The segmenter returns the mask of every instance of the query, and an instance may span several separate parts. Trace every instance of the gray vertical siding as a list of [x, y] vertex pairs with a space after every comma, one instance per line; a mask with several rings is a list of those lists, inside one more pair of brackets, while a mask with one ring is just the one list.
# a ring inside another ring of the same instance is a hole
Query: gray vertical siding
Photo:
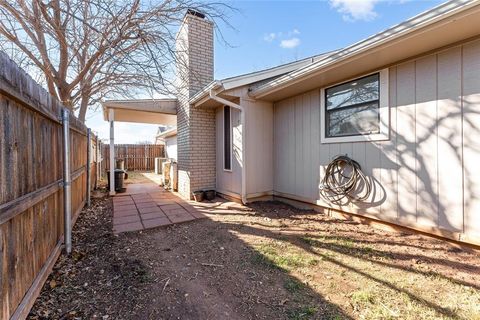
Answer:
[[[245, 131], [246, 139], [246, 158], [245, 160], [246, 166], [247, 186], [246, 184], [247, 197], [253, 198], [265, 195], [271, 195], [273, 191], [273, 104], [269, 102], [255, 101], [248, 98], [248, 87], [245, 86], [238, 89], [230, 91], [229, 94], [240, 97], [240, 104], [245, 111], [245, 115], [246, 127]], [[231, 172], [223, 170], [223, 108], [217, 108], [216, 115], [217, 173], [217, 191], [233, 196], [240, 197], [241, 193], [242, 181], [241, 172], [243, 163], [242, 158], [242, 135], [241, 116], [240, 111], [231, 108], [232, 118], [232, 139], [233, 147], [232, 168]]]
[[438, 72], [437, 117], [438, 143], [438, 162], [439, 166], [438, 185], [438, 197], [439, 201], [438, 222], [439, 226], [456, 230], [463, 230], [463, 169], [463, 158], [462, 125], [463, 121], [462, 110], [462, 48], [455, 48], [438, 54], [437, 68]]
[[[353, 213], [364, 214], [404, 225], [439, 228], [477, 238], [480, 236], [480, 90], [480, 40], [472, 42], [390, 67], [389, 78], [390, 141], [320, 144], [320, 131], [325, 129], [320, 123], [320, 89], [277, 102], [274, 107], [274, 191], [307, 201]], [[320, 196], [318, 186], [326, 165], [338, 154], [346, 154], [359, 162], [365, 173], [369, 176], [374, 187], [371, 198], [363, 203], [352, 203], [341, 206], [333, 206]]]
[[272, 193], [273, 189], [273, 104], [271, 103], [256, 101], [243, 97], [240, 102], [246, 113], [246, 147], [247, 193], [247, 197], [254, 197]]
[[463, 218], [464, 224], [464, 229], [467, 234], [480, 234], [480, 184], [479, 180], [480, 174], [480, 140], [479, 136], [480, 124], [480, 41], [464, 46], [462, 52], [463, 61], [462, 72], [462, 86], [463, 96], [462, 107], [464, 120], [463, 123], [463, 147], [464, 177], [464, 214]]
[[237, 139], [241, 133], [240, 116], [240, 112], [232, 108], [231, 109], [232, 133], [232, 170], [228, 171], [224, 170], [224, 156], [223, 149], [224, 151], [223, 138], [223, 108], [216, 108], [216, 163], [217, 161], [216, 169], [217, 173], [216, 180], [217, 186], [216, 188], [218, 192], [227, 193], [233, 193], [237, 195], [241, 193], [241, 139]]

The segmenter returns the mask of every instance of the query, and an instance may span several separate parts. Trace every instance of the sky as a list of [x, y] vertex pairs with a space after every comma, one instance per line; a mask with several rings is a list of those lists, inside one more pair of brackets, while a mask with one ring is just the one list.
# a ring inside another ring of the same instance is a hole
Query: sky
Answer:
[[[232, 27], [220, 24], [216, 35], [215, 48], [215, 79], [221, 79], [267, 68], [348, 46], [429, 9], [443, 2], [434, 0], [328, 0], [290, 1], [284, 0], [268, 1], [238, 0], [225, 2], [236, 9], [228, 14], [228, 21]], [[115, 143], [135, 143], [141, 141], [153, 141], [157, 129], [157, 125], [149, 125], [115, 122]], [[109, 127], [100, 110], [87, 113], [86, 124], [103, 139], [109, 139]]]

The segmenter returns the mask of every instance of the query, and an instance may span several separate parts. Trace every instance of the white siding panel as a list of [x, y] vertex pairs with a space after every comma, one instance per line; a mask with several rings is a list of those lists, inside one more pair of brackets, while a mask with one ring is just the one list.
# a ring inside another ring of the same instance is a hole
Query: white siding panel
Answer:
[[[329, 159], [327, 164], [335, 158], [336, 156], [341, 155], [340, 149], [340, 144], [328, 144], [329, 150]], [[343, 210], [348, 209], [349, 204], [342, 201], [343, 202], [338, 203], [334, 203], [330, 204], [331, 207], [339, 210]]]
[[277, 149], [279, 152], [274, 160], [275, 171], [274, 178], [274, 189], [280, 192], [287, 193], [291, 192], [293, 190], [288, 189], [292, 187], [294, 175], [293, 168], [295, 161], [291, 159], [294, 154], [294, 144], [292, 141], [294, 129], [292, 126], [292, 111], [295, 108], [291, 108], [292, 102], [291, 100], [287, 100], [280, 103], [275, 106], [275, 119], [276, 119], [274, 131], [276, 135], [276, 141], [282, 141], [282, 143], [278, 145]]
[[[362, 170], [365, 171], [366, 165], [366, 143], [364, 142], [357, 142], [352, 144], [352, 153], [351, 158], [358, 162], [361, 167]], [[350, 206], [353, 213], [365, 213], [364, 209], [368, 206], [364, 203], [351, 203]], [[359, 186], [360, 192], [362, 192], [363, 188], [363, 186]]]
[[240, 111], [231, 108], [232, 144], [232, 172], [225, 172], [225, 174], [229, 174], [230, 181], [231, 191], [237, 193], [241, 193], [241, 178], [242, 156], [242, 129], [240, 117]]
[[437, 73], [437, 63], [435, 55], [431, 55], [416, 61], [416, 73], [415, 77], [416, 85], [416, 112], [415, 117], [416, 131], [416, 157], [417, 161], [416, 174], [416, 179], [417, 197], [416, 201], [417, 211], [417, 222], [422, 225], [437, 226], [438, 198], [437, 163], [437, 103], [436, 99]]
[[[232, 139], [233, 145], [232, 152], [232, 168], [231, 172], [223, 170], [223, 107], [217, 109], [216, 117], [217, 153], [217, 190], [236, 194], [237, 196], [241, 196], [242, 186], [242, 167], [245, 163], [246, 173], [246, 187], [247, 197], [254, 197], [266, 194], [270, 194], [273, 190], [274, 178], [273, 172], [274, 168], [274, 155], [283, 154], [283, 152], [273, 148], [274, 123], [273, 104], [269, 102], [256, 101], [251, 99], [248, 95], [248, 87], [244, 86], [227, 92], [228, 95], [235, 96], [239, 98], [237, 102], [241, 105], [245, 113], [245, 128], [242, 128], [240, 110], [231, 107], [232, 125]], [[244, 132], [245, 138], [245, 149], [246, 158], [242, 160], [242, 132]], [[274, 121], [281, 121], [279, 117]]]
[[465, 233], [473, 235], [480, 236], [480, 155], [480, 56], [480, 41], [475, 42], [464, 46], [463, 51], [463, 115], [464, 119], [463, 123], [464, 151], [464, 190], [465, 194], [464, 199], [465, 216], [464, 221], [465, 229]]
[[340, 146], [340, 154], [343, 155], [351, 156], [351, 155], [353, 151], [353, 143], [341, 143]]
[[383, 191], [381, 185], [381, 172], [380, 168], [381, 160], [380, 161], [381, 153], [381, 149], [379, 144], [375, 142], [370, 143], [366, 143], [365, 148], [366, 156], [364, 170], [365, 174], [368, 176], [370, 183], [372, 187], [371, 193], [369, 198], [365, 200], [365, 211], [370, 214], [377, 216], [380, 214], [380, 206], [381, 202], [384, 197]]
[[246, 148], [248, 153], [247, 158], [247, 169], [248, 173], [247, 186], [248, 193], [254, 193], [254, 190], [258, 187], [261, 182], [261, 176], [258, 176], [258, 172], [262, 169], [262, 158], [264, 155], [261, 151], [264, 138], [262, 119], [260, 112], [249, 100], [242, 100], [242, 104], [247, 113], [246, 121], [247, 123], [247, 144]]
[[[317, 112], [316, 119], [316, 129], [319, 133], [319, 162], [318, 166], [320, 166], [319, 185], [325, 175], [325, 170], [331, 160], [330, 155], [330, 144], [324, 144], [320, 143], [320, 139], [321, 131], [319, 130], [325, 130], [325, 127], [320, 125], [320, 93], [318, 89], [313, 93], [317, 98], [315, 99], [316, 103], [316, 108]], [[327, 207], [331, 204], [323, 197], [319, 191], [318, 203]]]
[[296, 152], [295, 143], [296, 139], [295, 122], [295, 114], [296, 108], [295, 103], [295, 99], [292, 99], [291, 104], [294, 107], [287, 107], [288, 113], [285, 125], [288, 127], [287, 141], [287, 167], [286, 169], [287, 185], [285, 188], [286, 192], [292, 194], [297, 194], [295, 182], [296, 166], [297, 165], [296, 158]]
[[439, 207], [438, 216], [439, 226], [451, 230], [455, 230], [459, 231], [463, 230], [463, 175], [462, 167], [463, 163], [462, 154], [462, 114], [460, 96], [461, 98], [461, 48], [454, 48], [438, 54], [438, 102], [438, 167], [439, 172], [438, 179]]
[[[286, 154], [286, 143], [282, 143], [277, 145], [274, 149], [274, 190], [281, 190], [281, 186], [286, 184], [284, 175], [286, 162], [284, 159]], [[274, 106], [274, 141], [286, 141], [286, 137], [288, 132], [283, 120], [286, 115], [285, 108], [286, 110], [286, 102], [280, 102]]]
[[330, 161], [334, 159], [336, 156], [341, 155], [340, 146], [340, 144], [328, 144], [329, 148], [329, 159]]
[[240, 102], [246, 113], [246, 130], [247, 138], [246, 142], [247, 180], [247, 194], [258, 194], [273, 191], [273, 124], [273, 105], [270, 103], [250, 100], [242, 98]]
[[322, 168], [322, 164], [320, 160], [320, 154], [321, 150], [320, 141], [320, 111], [318, 107], [320, 99], [318, 91], [314, 91], [309, 94], [310, 100], [310, 119], [311, 137], [311, 141], [312, 163], [311, 162], [312, 169], [311, 176], [312, 180], [311, 193], [311, 199], [319, 200], [319, 190], [318, 188], [321, 180], [321, 173], [320, 168]]
[[[378, 144], [374, 143], [357, 142], [352, 144], [351, 153], [342, 152], [342, 154], [346, 154], [359, 163], [363, 171], [366, 175], [372, 187], [372, 191], [369, 198], [362, 202], [354, 202], [350, 204], [351, 210], [356, 213], [366, 213], [374, 215], [378, 215], [380, 212], [380, 204], [383, 192], [381, 191], [380, 184], [380, 149]], [[360, 194], [363, 194], [363, 186], [360, 186]], [[345, 149], [344, 144], [341, 144], [341, 149]]]
[[385, 217], [391, 219], [397, 218], [398, 206], [397, 207], [398, 194], [397, 190], [398, 182], [397, 150], [397, 94], [396, 67], [391, 67], [389, 73], [390, 80], [389, 83], [389, 96], [390, 118], [390, 141], [382, 141], [381, 146], [380, 164], [381, 186], [383, 189], [384, 198], [381, 203], [380, 208], [380, 213], [381, 217]]
[[398, 193], [401, 198], [399, 201], [399, 219], [410, 222], [416, 222], [416, 154], [415, 141], [416, 137], [415, 132], [415, 62], [408, 62], [397, 67], [397, 121], [401, 124], [397, 128], [397, 152], [399, 164], [398, 175]]
[[168, 158], [172, 158], [176, 160], [178, 159], [177, 156], [177, 147], [178, 143], [177, 142], [177, 136], [173, 136], [175, 137], [166, 138], [165, 141], [166, 155]]
[[303, 134], [302, 144], [303, 152], [303, 162], [304, 166], [300, 166], [303, 167], [303, 178], [304, 180], [302, 193], [305, 198], [311, 198], [312, 182], [312, 152], [310, 119], [311, 115], [310, 96], [309, 94], [304, 94], [303, 97], [302, 128]]
[[294, 138], [295, 159], [294, 166], [292, 169], [294, 172], [294, 177], [293, 184], [295, 193], [301, 196], [304, 196], [305, 177], [305, 173], [304, 166], [305, 166], [303, 149], [304, 130], [303, 125], [303, 95], [295, 97], [294, 127], [292, 134]]
[[232, 137], [233, 144], [232, 171], [224, 171], [224, 164], [223, 151], [224, 147], [223, 142], [223, 108], [217, 108], [216, 113], [216, 151], [217, 166], [216, 170], [217, 174], [217, 191], [234, 193], [240, 196], [241, 190], [241, 164], [238, 155], [238, 150], [241, 149], [241, 139], [240, 141], [240, 146], [238, 140], [234, 137], [241, 133], [240, 119], [239, 112], [231, 108], [232, 128], [233, 132]]
[[[480, 237], [480, 165], [480, 45], [480, 41], [472, 42], [391, 67], [389, 73], [390, 140], [386, 141], [370, 142], [320, 144], [320, 134], [324, 127], [320, 122], [320, 89], [275, 103], [274, 114], [274, 191], [290, 194], [327, 207], [336, 208], [349, 212], [373, 216], [402, 225], [424, 227], [438, 227], [442, 230], [463, 233], [467, 236]], [[319, 194], [318, 186], [330, 161], [339, 154], [346, 154], [359, 162], [365, 172], [374, 182], [372, 197], [363, 203], [352, 203], [341, 206], [330, 203]]]

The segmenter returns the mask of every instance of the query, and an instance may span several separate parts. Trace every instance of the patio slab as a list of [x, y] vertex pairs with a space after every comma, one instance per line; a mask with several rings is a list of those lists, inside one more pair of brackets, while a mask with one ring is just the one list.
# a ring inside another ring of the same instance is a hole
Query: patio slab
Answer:
[[146, 229], [150, 228], [154, 228], [158, 227], [171, 225], [173, 222], [169, 219], [166, 217], [161, 217], [159, 218], [158, 218], [146, 220], [143, 221], [143, 224]]
[[151, 212], [153, 213], [149, 213], [141, 214], [141, 217], [142, 221], [159, 218], [166, 218], [167, 216], [162, 212]]
[[125, 232], [138, 231], [153, 228], [168, 226], [174, 224], [197, 220], [197, 219], [206, 218], [206, 216], [199, 212], [192, 204], [171, 192], [163, 190], [156, 184], [152, 183], [141, 183], [137, 184], [128, 184], [126, 192], [118, 194], [113, 198], [113, 230], [115, 234]]
[[158, 189], [156, 190], [157, 192], [159, 188], [158, 184], [152, 182], [150, 183], [139, 183], [127, 184], [126, 187], [126, 191], [122, 193], [118, 194], [123, 196], [128, 195], [138, 195], [147, 194], [153, 190], [151, 189]]

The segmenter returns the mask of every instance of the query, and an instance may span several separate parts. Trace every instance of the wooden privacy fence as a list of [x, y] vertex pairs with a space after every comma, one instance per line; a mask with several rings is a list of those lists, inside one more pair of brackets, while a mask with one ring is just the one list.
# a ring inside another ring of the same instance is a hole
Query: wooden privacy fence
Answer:
[[[97, 175], [97, 163], [101, 158], [98, 151], [99, 144], [97, 138], [90, 135], [90, 131], [71, 114], [65, 114], [69, 121], [61, 121], [64, 107], [2, 53], [0, 53], [0, 243], [0, 293], [1, 319], [22, 319], [26, 317], [61, 251], [64, 232], [64, 204], [71, 200], [72, 225], [88, 198], [87, 183], [92, 187], [96, 185]], [[67, 197], [64, 169], [64, 127], [69, 132], [70, 142], [70, 162], [71, 198]], [[90, 136], [90, 160], [88, 165], [87, 160], [88, 136]], [[87, 175], [88, 167], [93, 168], [88, 182]]]
[[[165, 157], [164, 145], [129, 144], [115, 144], [115, 160], [122, 159], [124, 160], [124, 165], [126, 170], [135, 171], [152, 171], [155, 167], [154, 159], [157, 157]], [[105, 169], [109, 170], [110, 166], [109, 161], [110, 150], [109, 149], [109, 145], [103, 145], [103, 159], [105, 159]]]

